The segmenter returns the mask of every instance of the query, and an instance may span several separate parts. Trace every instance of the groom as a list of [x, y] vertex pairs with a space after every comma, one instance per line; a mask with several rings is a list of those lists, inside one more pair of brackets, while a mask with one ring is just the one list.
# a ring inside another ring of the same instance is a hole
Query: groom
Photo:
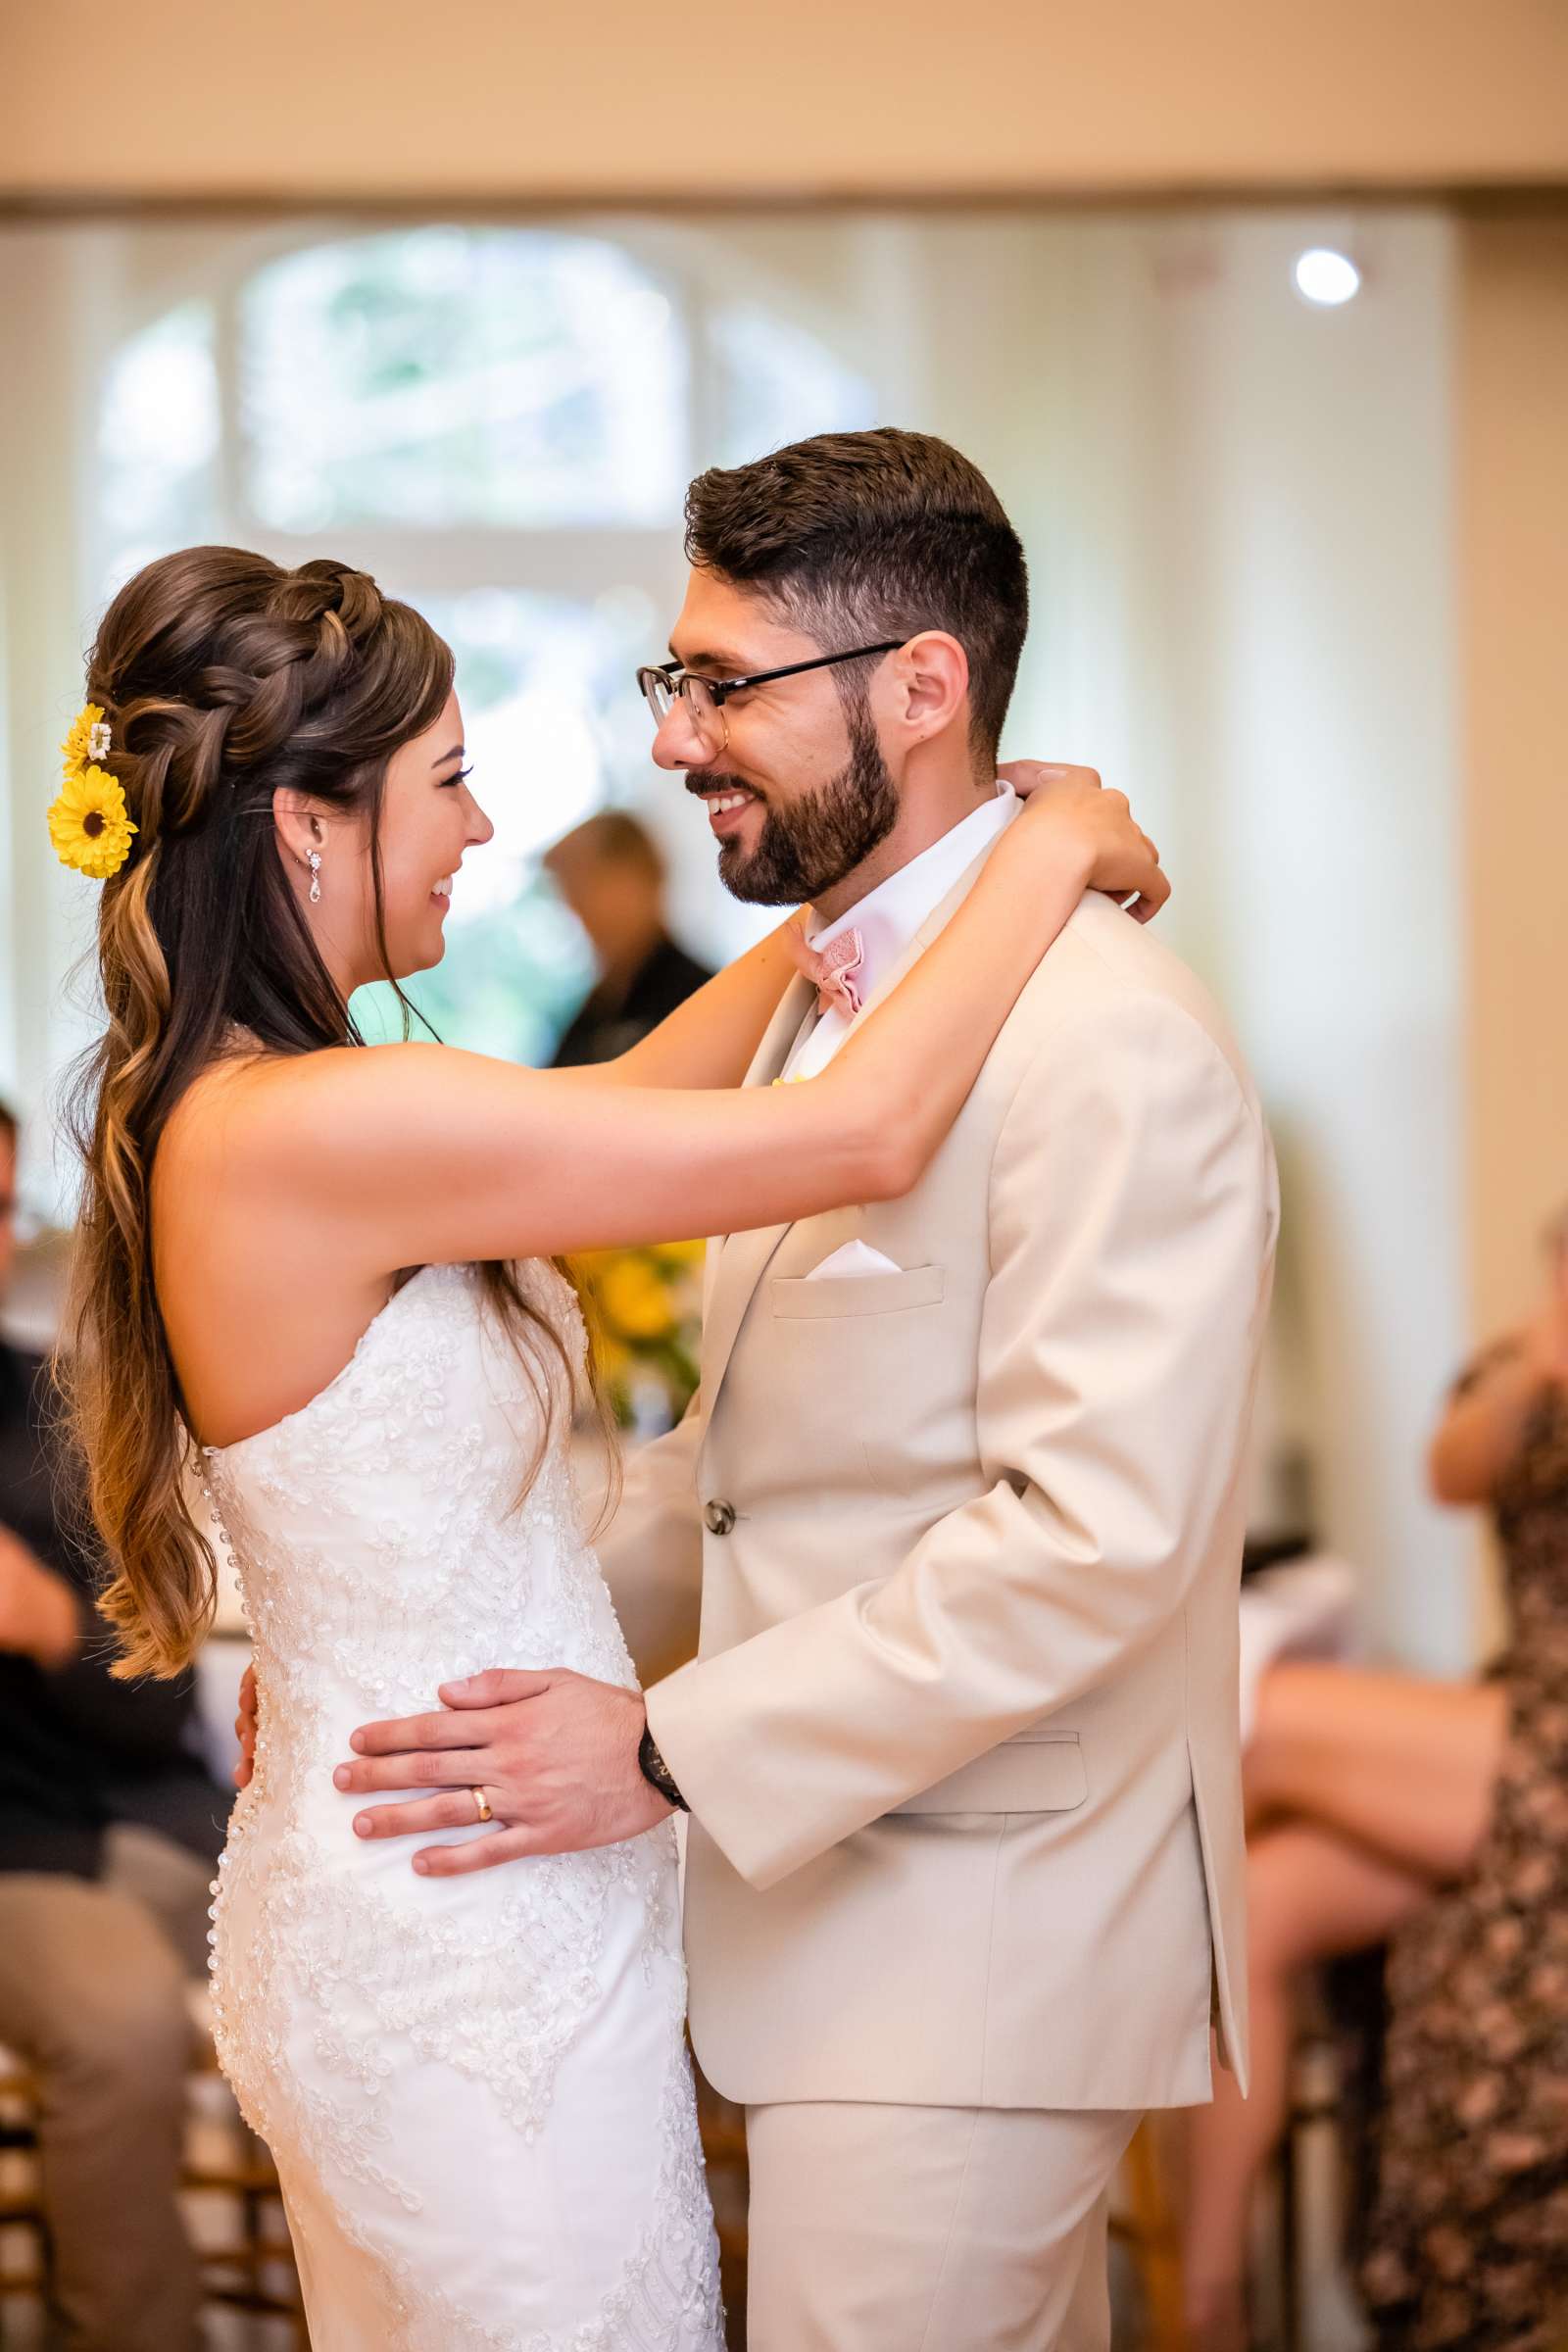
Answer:
[[[1232, 2067], [1246, 2065], [1236, 1608], [1247, 1426], [1277, 1222], [1270, 1148], [1249, 1077], [1223, 1020], [1189, 971], [1106, 899], [1087, 898], [1022, 995], [950, 1138], [907, 1198], [730, 1238], [711, 1251], [700, 1398], [678, 1430], [633, 1458], [603, 1561], [633, 1629], [702, 1587], [701, 1653], [637, 1697], [568, 1674], [494, 1672], [441, 1693], [471, 1725], [464, 1777], [486, 1788], [497, 1832], [428, 1856], [437, 1873], [626, 1838], [675, 1802], [691, 1814], [686, 1911], [694, 2044], [710, 2081], [749, 2109], [752, 2352], [1083, 2352], [1107, 2343], [1104, 2192], [1142, 2111], [1207, 2098], [1211, 2018]], [[688, 497], [689, 583], [667, 668], [645, 674], [661, 762], [709, 806], [726, 887], [764, 905], [810, 904], [821, 979], [793, 985], [753, 1065], [751, 1084], [810, 1078], [953, 914], [1017, 807], [994, 763], [1027, 620], [1023, 552], [988, 483], [950, 446], [916, 433], [828, 434], [695, 482]], [[360, 1733], [348, 1786], [374, 1792], [439, 1782], [443, 1718]], [[896, 679], [877, 649], [917, 639], [917, 659]], [[376, 1808], [369, 1835], [407, 1831], [398, 1805]]]

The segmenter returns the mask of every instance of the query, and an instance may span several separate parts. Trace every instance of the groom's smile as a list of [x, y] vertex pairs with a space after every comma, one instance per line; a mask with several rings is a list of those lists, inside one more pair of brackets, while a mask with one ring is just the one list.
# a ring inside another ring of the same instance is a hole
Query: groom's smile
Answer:
[[742, 834], [747, 813], [761, 801], [761, 797], [730, 776], [714, 777], [710, 775], [688, 774], [687, 790], [707, 803], [712, 834], [720, 841], [730, 841]]

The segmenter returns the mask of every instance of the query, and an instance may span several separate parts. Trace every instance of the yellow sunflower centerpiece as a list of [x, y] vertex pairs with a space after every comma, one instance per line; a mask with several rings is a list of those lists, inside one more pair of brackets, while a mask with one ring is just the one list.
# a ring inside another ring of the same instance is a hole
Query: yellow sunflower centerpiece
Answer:
[[108, 731], [102, 710], [90, 704], [76, 716], [62, 747], [64, 786], [46, 815], [55, 852], [65, 864], [95, 879], [107, 880], [124, 863], [137, 828], [129, 817], [122, 784], [95, 761], [108, 749]]
[[648, 1435], [679, 1418], [697, 1385], [703, 1244], [682, 1243], [589, 1253], [578, 1259], [594, 1309], [595, 1340], [599, 1368], [617, 1418], [626, 1427], [645, 1427]]

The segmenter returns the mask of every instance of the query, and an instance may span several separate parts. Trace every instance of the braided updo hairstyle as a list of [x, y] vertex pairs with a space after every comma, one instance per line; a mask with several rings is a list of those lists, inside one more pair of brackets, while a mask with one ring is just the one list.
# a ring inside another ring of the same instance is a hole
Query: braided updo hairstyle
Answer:
[[[148, 564], [112, 600], [88, 659], [87, 693], [108, 720], [112, 748], [100, 762], [121, 782], [136, 831], [129, 859], [102, 888], [96, 950], [107, 1026], [76, 1071], [71, 1120], [85, 1171], [61, 1374], [111, 1575], [99, 1606], [121, 1639], [119, 1673], [173, 1675], [186, 1666], [212, 1620], [217, 1563], [186, 1497], [191, 1440], [155, 1289], [150, 1201], [157, 1146], [185, 1089], [244, 1032], [270, 1054], [293, 1054], [365, 1043], [314, 942], [280, 855], [271, 801], [281, 787], [368, 821], [377, 939], [389, 981], [378, 836], [386, 769], [393, 753], [435, 723], [453, 686], [453, 656], [425, 619], [350, 565], [318, 559], [290, 570], [239, 549], [199, 546]], [[563, 1344], [522, 1296], [510, 1266], [482, 1268], [488, 1298], [534, 1372], [548, 1435], [556, 1384], [539, 1377], [535, 1348]]]

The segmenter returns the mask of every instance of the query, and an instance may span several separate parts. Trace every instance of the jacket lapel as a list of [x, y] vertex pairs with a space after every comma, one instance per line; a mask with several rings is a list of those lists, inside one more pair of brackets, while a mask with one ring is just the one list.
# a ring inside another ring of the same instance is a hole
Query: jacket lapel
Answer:
[[[792, 1225], [788, 1222], [732, 1236], [710, 1250], [705, 1290], [701, 1378], [705, 1409], [710, 1414], [748, 1308], [767, 1266]], [[849, 1040], [941, 932], [974, 885], [994, 847], [994, 841], [973, 860], [918, 929], [906, 951], [892, 965], [849, 1026], [843, 1044]], [[771, 1084], [780, 1072], [811, 1004], [811, 987], [800, 978], [787, 991], [744, 1082], [749, 1086]]]
[[[791, 1226], [787, 1223], [719, 1238], [710, 1247], [706, 1268], [701, 1372], [704, 1405], [710, 1412], [750, 1301], [767, 1262]], [[813, 992], [808, 982], [799, 977], [787, 989], [743, 1083], [747, 1086], [767, 1086], [779, 1075], [812, 1004]]]

